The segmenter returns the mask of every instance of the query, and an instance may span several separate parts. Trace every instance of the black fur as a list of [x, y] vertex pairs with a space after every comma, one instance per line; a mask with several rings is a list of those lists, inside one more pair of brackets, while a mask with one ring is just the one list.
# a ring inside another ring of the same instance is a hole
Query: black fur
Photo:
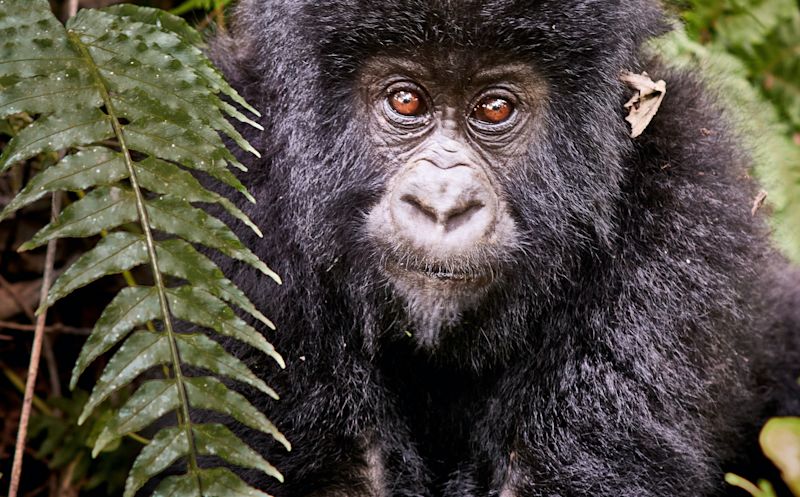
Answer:
[[[217, 38], [213, 54], [233, 83], [262, 113], [266, 131], [247, 136], [265, 157], [251, 161], [246, 181], [259, 203], [248, 212], [267, 234], [260, 240], [240, 229], [246, 243], [285, 278], [281, 288], [237, 263], [226, 270], [280, 327], [270, 338], [288, 361], [284, 372], [251, 351], [239, 350], [282, 395], [281, 402], [256, 401], [291, 440], [295, 449], [289, 454], [265, 436], [246, 435], [287, 477], [284, 485], [250, 474], [250, 480], [276, 496], [677, 496], [724, 495], [723, 468], [738, 461], [758, 419], [773, 407], [776, 384], [768, 369], [793, 374], [778, 358], [787, 356], [786, 330], [797, 326], [800, 316], [790, 316], [784, 262], [771, 251], [763, 219], [749, 213], [756, 187], [747, 175], [748, 159], [712, 98], [691, 75], [670, 70], [640, 53], [641, 43], [667, 29], [659, 6], [643, 0], [373, 0], [242, 0], [230, 36]], [[478, 52], [532, 64], [548, 83], [545, 132], [503, 177], [503, 187], [522, 236], [500, 285], [433, 349], [418, 349], [403, 311], [377, 269], [382, 256], [364, 235], [364, 214], [382, 193], [387, 176], [375, 158], [353, 106], [358, 66], [370, 56], [384, 53], [417, 55], [432, 50], [467, 58]], [[668, 83], [668, 93], [654, 121], [640, 138], [629, 139], [622, 105], [631, 94], [618, 79], [622, 70], [646, 71]]]

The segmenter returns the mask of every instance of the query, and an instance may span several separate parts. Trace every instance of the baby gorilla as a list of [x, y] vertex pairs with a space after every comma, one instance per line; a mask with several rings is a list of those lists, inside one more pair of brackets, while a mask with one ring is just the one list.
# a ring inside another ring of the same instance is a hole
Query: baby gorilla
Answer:
[[[434, 496], [453, 497], [708, 496], [724, 494], [723, 470], [748, 466], [745, 443], [755, 440], [757, 425], [790, 391], [800, 297], [784, 261], [770, 249], [763, 220], [749, 212], [756, 189], [746, 173], [749, 164], [725, 118], [691, 75], [670, 70], [641, 52], [641, 43], [667, 29], [660, 6], [650, 1], [570, 0], [241, 0], [229, 35], [216, 39], [215, 57], [235, 86], [263, 113], [264, 132], [246, 131], [265, 158], [251, 160], [248, 182], [259, 205], [242, 207], [270, 234], [261, 241], [241, 230], [246, 242], [286, 279], [282, 287], [269, 286], [257, 274], [238, 266], [227, 271], [280, 326], [270, 338], [288, 361], [286, 371], [274, 371], [265, 359], [243, 349], [239, 354], [283, 395], [279, 403], [256, 400], [294, 444], [289, 454], [260, 434], [245, 434], [287, 477], [284, 485], [245, 475], [252, 483], [278, 497]], [[621, 73], [646, 71], [669, 86], [660, 110], [642, 136], [631, 140], [622, 105], [632, 94], [620, 80]]]

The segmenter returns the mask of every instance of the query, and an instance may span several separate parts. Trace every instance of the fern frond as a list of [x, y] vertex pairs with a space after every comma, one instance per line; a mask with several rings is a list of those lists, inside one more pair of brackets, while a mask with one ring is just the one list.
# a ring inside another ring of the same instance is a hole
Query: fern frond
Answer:
[[[144, 382], [110, 420], [93, 446], [95, 454], [121, 437], [145, 428], [172, 410], [177, 414], [177, 426], [161, 429], [137, 459], [126, 483], [125, 497], [132, 497], [147, 481], [180, 459], [186, 460], [186, 474], [163, 479], [155, 494], [194, 497], [228, 494], [263, 496], [225, 468], [200, 468], [197, 457], [211, 454], [235, 465], [257, 469], [282, 481], [279, 471], [222, 425], [198, 424], [192, 418], [192, 408], [214, 410], [270, 435], [289, 451], [290, 443], [246, 398], [212, 376], [187, 377], [186, 365], [232, 379], [277, 399], [277, 393], [212, 338], [214, 333], [239, 340], [260, 350], [285, 368], [283, 360], [264, 336], [234, 313], [231, 304], [273, 329], [273, 325], [210, 259], [194, 248], [199, 244], [248, 264], [279, 283], [281, 279], [251, 252], [225, 223], [192, 205], [197, 202], [217, 204], [261, 237], [261, 231], [232, 201], [204, 187], [194, 174], [206, 174], [255, 201], [230, 169], [247, 170], [223, 144], [223, 135], [248, 152], [259, 155], [229, 122], [228, 117], [259, 128], [258, 124], [227, 101], [257, 114], [226, 82], [201, 51], [202, 38], [181, 19], [159, 10], [125, 5], [99, 10], [82, 10], [63, 27], [53, 16], [46, 0], [6, 0], [0, 3], [0, 118], [24, 112], [35, 119], [9, 142], [0, 156], [0, 172], [44, 152], [62, 152], [63, 159], [34, 177], [0, 213], [0, 221], [51, 192], [87, 191], [19, 249], [29, 250], [58, 238], [104, 235], [100, 242], [65, 271], [55, 283], [39, 311], [97, 279], [145, 265], [151, 269], [153, 285], [124, 288], [104, 310], [77, 359], [70, 384], [74, 388], [79, 377], [96, 358], [116, 348], [79, 417], [81, 424], [109, 397], [155, 367], [166, 367], [170, 377]], [[177, 331], [177, 322], [204, 329], [206, 333]], [[177, 278], [178, 286], [167, 286], [166, 275]], [[131, 223], [140, 224], [135, 233], [124, 229]]]

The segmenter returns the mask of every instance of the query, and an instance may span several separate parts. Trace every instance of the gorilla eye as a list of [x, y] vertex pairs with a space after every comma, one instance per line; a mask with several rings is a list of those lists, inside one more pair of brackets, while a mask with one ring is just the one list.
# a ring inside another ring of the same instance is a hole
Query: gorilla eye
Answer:
[[424, 100], [419, 93], [409, 90], [400, 90], [393, 93], [389, 96], [389, 102], [392, 109], [399, 114], [405, 116], [419, 116], [425, 113], [426, 109], [426, 105]]
[[504, 98], [494, 97], [486, 97], [479, 101], [473, 110], [471, 117], [486, 124], [499, 124], [507, 120], [511, 115], [513, 111], [513, 104]]

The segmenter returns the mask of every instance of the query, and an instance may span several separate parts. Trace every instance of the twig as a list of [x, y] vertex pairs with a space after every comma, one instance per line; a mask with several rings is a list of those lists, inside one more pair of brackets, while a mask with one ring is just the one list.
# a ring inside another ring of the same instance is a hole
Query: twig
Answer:
[[65, 19], [69, 19], [74, 16], [77, 12], [78, 8], [79, 0], [67, 0], [64, 5], [63, 14]]
[[[8, 497], [16, 497], [19, 487], [28, 425], [41, 352], [47, 311], [46, 307], [37, 317], [36, 325], [24, 395], [17, 436]], [[48, 241], [45, 263], [43, 281], [40, 296], [40, 302], [45, 302], [52, 281], [56, 249], [57, 238]], [[52, 194], [51, 211], [51, 219], [55, 221], [60, 211], [60, 200], [61, 196], [58, 191]]]
[[[13, 370], [6, 366], [0, 365], [0, 368], [6, 377], [19, 392], [24, 394], [25, 388], [25, 383]], [[44, 400], [34, 395], [32, 401], [34, 407], [47, 416], [54, 416], [54, 412], [47, 404]]]
[[[52, 341], [49, 337], [45, 336], [43, 341], [45, 359], [48, 367], [48, 377], [50, 381], [51, 390], [54, 396], [61, 397], [62, 393], [60, 382], [60, 376], [58, 372], [57, 362], [52, 347]], [[36, 319], [32, 306], [28, 305], [20, 299], [12, 285], [0, 275], [0, 285], [8, 292], [19, 307], [33, 323]]]
[[[3, 373], [9, 380], [21, 393], [26, 388], [21, 379], [14, 371], [7, 367], [0, 365]], [[54, 410], [38, 397], [34, 396], [33, 399], [33, 405], [43, 413], [48, 416], [54, 416], [55, 414]], [[150, 443], [150, 440], [134, 432], [125, 435], [131, 439], [146, 445]], [[2, 455], [2, 445], [0, 445], [0, 455]], [[4, 439], [0, 438], [1, 443]], [[5, 425], [10, 427], [10, 424]]]
[[61, 481], [57, 495], [61, 497], [77, 495], [77, 491], [72, 488], [72, 481], [75, 470], [81, 459], [82, 454], [78, 453], [77, 457], [69, 463], [61, 476]]
[[[59, 333], [77, 335], [86, 336], [90, 334], [92, 330], [89, 328], [80, 328], [64, 325], [60, 323], [56, 323], [56, 324], [45, 326], [44, 331], [48, 333]], [[6, 329], [24, 331], [30, 332], [35, 331], [36, 327], [35, 325], [27, 325], [8, 321], [0, 320], [0, 329]]]

